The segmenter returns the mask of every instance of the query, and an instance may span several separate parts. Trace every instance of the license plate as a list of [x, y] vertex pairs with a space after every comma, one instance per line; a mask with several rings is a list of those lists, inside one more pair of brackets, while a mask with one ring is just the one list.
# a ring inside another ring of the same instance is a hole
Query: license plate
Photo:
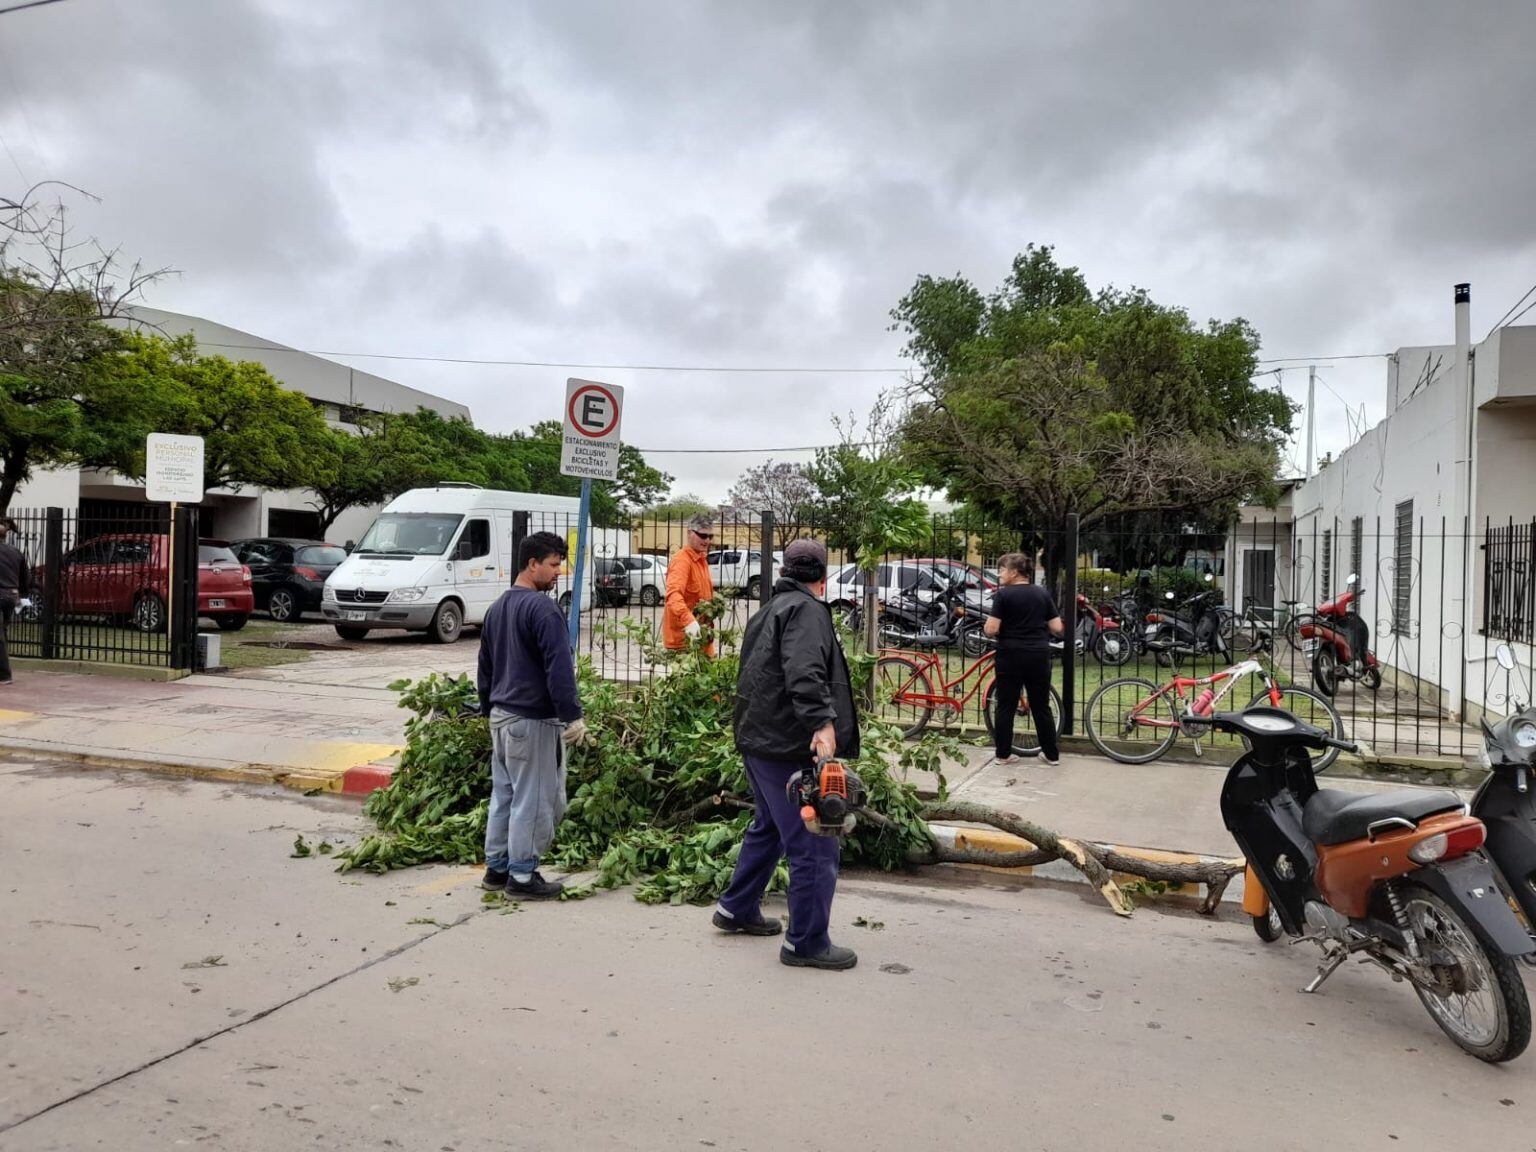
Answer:
[[1303, 649], [1304, 655], [1310, 658], [1315, 656], [1320, 646], [1320, 641], [1314, 639], [1304, 640]]
[[359, 610], [349, 610], [344, 613], [344, 618], [349, 621], [362, 621], [367, 619], [367, 613]]
[[216, 609], [223, 608], [227, 605], [224, 599], [210, 599], [210, 607]]

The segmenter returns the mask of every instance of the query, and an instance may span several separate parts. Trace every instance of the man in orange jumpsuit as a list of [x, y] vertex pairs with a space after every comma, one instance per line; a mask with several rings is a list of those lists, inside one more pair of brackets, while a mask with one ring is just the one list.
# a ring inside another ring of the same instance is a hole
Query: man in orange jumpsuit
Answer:
[[[702, 513], [689, 519], [685, 544], [670, 560], [667, 574], [665, 609], [663, 624], [663, 644], [669, 650], [680, 651], [686, 649], [690, 640], [698, 638], [703, 627], [693, 614], [698, 603], [714, 598], [714, 589], [706, 555], [713, 539], [713, 521]], [[712, 644], [708, 650], [713, 654]]]

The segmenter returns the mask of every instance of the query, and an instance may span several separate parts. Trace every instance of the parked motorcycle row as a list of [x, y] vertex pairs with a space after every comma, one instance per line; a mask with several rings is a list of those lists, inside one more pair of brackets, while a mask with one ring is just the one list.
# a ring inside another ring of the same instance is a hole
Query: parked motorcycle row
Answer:
[[[1488, 776], [1468, 805], [1453, 791], [1410, 788], [1368, 794], [1319, 786], [1315, 765], [1327, 750], [1357, 751], [1355, 746], [1266, 703], [1242, 711], [1183, 716], [1182, 722], [1238, 736], [1246, 749], [1227, 771], [1220, 801], [1222, 817], [1247, 862], [1243, 906], [1261, 940], [1314, 944], [1322, 951], [1317, 973], [1302, 991], [1314, 994], [1351, 957], [1409, 985], [1437, 1026], [1463, 1050], [1491, 1064], [1513, 1060], [1527, 1048], [1532, 1034], [1531, 1005], [1516, 961], [1536, 968], [1536, 710], [1527, 687], [1507, 693], [1511, 714], [1498, 724], [1482, 721]], [[1209, 589], [1177, 605], [1142, 613], [1132, 598], [1095, 603], [1079, 595], [1077, 648], [1112, 666], [1145, 649], [1170, 666], [1189, 656], [1230, 654], [1217, 591]], [[1378, 688], [1382, 675], [1358, 609], [1365, 592], [1352, 574], [1343, 593], [1299, 617], [1294, 637], [1304, 646], [1316, 688], [1330, 697], [1344, 680]], [[987, 648], [981, 629], [990, 601], [985, 591], [952, 587], [936, 593], [905, 595], [883, 605], [880, 629], [883, 644], [926, 647], [955, 644], [974, 656]], [[1273, 628], [1252, 630], [1244, 647], [1261, 649], [1276, 634]], [[1517, 665], [1508, 646], [1498, 646], [1497, 663], [1513, 678]]]

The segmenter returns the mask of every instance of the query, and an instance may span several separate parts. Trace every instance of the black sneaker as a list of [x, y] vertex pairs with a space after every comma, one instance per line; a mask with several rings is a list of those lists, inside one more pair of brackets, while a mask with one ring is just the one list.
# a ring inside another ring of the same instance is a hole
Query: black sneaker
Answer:
[[826, 951], [814, 956], [805, 956], [788, 947], [781, 947], [780, 956], [781, 963], [788, 966], [809, 967], [830, 970], [845, 970], [853, 968], [857, 962], [857, 954], [851, 949], [831, 944]]
[[508, 899], [548, 899], [557, 898], [564, 890], [563, 883], [547, 881], [535, 870], [527, 882], [520, 882], [514, 877], [509, 877], [503, 890]]
[[779, 919], [768, 919], [761, 916], [756, 920], [752, 921], [739, 920], [728, 916], [718, 908], [712, 915], [712, 924], [722, 931], [733, 934], [743, 934], [755, 936], [774, 936], [782, 933], [783, 927]]
[[492, 891], [498, 891], [505, 887], [509, 879], [509, 872], [487, 868], [481, 883], [482, 888]]

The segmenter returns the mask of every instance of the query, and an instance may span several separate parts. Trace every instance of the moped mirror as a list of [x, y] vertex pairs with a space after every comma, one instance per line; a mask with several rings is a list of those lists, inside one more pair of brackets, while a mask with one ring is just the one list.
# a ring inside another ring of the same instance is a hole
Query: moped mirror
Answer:
[[1169, 591], [1165, 591], [1164, 595], [1164, 599], [1172, 601], [1175, 597], [1174, 593], [1171, 590]]
[[1513, 671], [1517, 666], [1512, 651], [1508, 645], [1500, 642], [1495, 651], [1495, 655], [1498, 663], [1505, 671]]
[[1347, 579], [1347, 584], [1352, 585], [1357, 584], [1359, 580], [1359, 576], [1355, 573], [1351, 573]]
[[1207, 572], [1203, 578], [1206, 583], [1214, 583], [1214, 573]]
[[1107, 594], [1111, 591], [1109, 584], [1102, 587], [1102, 591]]

